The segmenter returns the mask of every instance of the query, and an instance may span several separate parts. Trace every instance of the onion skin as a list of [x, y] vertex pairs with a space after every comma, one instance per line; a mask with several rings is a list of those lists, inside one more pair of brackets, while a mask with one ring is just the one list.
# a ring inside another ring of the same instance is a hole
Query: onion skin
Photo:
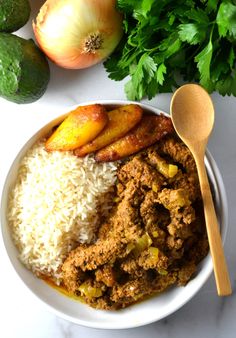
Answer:
[[33, 22], [33, 27], [36, 39], [40, 47], [48, 57], [48, 58], [61, 67], [71, 69], [80, 69], [89, 67], [98, 63], [110, 55], [118, 44], [123, 34], [122, 23], [122, 16], [116, 9], [116, 0], [47, 0], [41, 8], [35, 22]]

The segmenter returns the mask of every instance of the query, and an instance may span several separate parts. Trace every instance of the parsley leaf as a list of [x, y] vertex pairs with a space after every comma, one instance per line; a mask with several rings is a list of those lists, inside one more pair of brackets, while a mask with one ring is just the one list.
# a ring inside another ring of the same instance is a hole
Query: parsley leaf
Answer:
[[163, 62], [158, 68], [156, 73], [156, 77], [157, 83], [161, 84], [162, 85], [163, 85], [164, 79], [164, 74], [166, 74], [166, 67]]
[[229, 65], [232, 71], [234, 65], [235, 59], [235, 54], [233, 46], [232, 48], [231, 46], [228, 58], [228, 60], [227, 60]]
[[232, 93], [235, 97], [236, 95], [236, 81], [235, 77], [233, 78], [230, 74], [223, 79], [217, 82], [216, 86], [216, 90], [218, 90], [220, 94], [224, 96], [226, 95], [230, 95]]
[[141, 3], [140, 9], [136, 11], [138, 12], [137, 13], [141, 15], [146, 18], [147, 18], [147, 16], [152, 7], [153, 3], [157, 0], [143, 0]]
[[219, 9], [217, 16], [216, 21], [218, 25], [219, 34], [221, 37], [225, 37], [228, 34], [234, 38], [235, 40], [236, 38], [236, 6], [230, 3], [223, 2], [220, 6]]
[[203, 26], [199, 24], [190, 23], [188, 24], [180, 24], [179, 27], [179, 35], [180, 39], [184, 42], [185, 41], [192, 45], [194, 45], [204, 41], [206, 33], [205, 26]]
[[139, 61], [137, 65], [132, 65], [132, 69], [130, 70], [131, 76], [131, 82], [128, 86], [126, 90], [127, 90], [129, 94], [128, 95], [129, 98], [136, 99], [140, 100], [143, 96], [144, 89], [152, 80], [154, 76], [157, 69], [156, 65], [153, 59], [146, 53], [144, 54], [143, 54]]
[[207, 24], [209, 23], [209, 19], [206, 13], [202, 9], [198, 8], [199, 9], [194, 8], [186, 12], [185, 14], [189, 20], [192, 20], [200, 24]]
[[217, 7], [219, 0], [209, 0], [207, 1], [206, 12], [209, 13], [216, 10], [217, 8]]
[[210, 79], [210, 65], [212, 57], [213, 48], [211, 38], [208, 43], [205, 47], [200, 53], [195, 56], [195, 60], [197, 63], [197, 68], [199, 69], [200, 75], [200, 82], [203, 86], [207, 86]]
[[[129, 13], [130, 11], [132, 14], [134, 7], [135, 9], [134, 5], [134, 1], [132, 0], [117, 0], [117, 5], [118, 9], [123, 10], [124, 10], [125, 13]], [[138, 2], [137, 3], [138, 5]]]

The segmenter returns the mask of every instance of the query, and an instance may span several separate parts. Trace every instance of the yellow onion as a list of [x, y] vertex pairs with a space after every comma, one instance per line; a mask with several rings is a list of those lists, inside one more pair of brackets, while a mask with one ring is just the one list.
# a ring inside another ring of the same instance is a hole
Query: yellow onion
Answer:
[[41, 8], [35, 22], [33, 22], [33, 27], [36, 39], [40, 47], [51, 60], [62, 67], [72, 69], [79, 69], [89, 67], [101, 61], [111, 54], [119, 42], [122, 36], [122, 16], [116, 9], [116, 0], [47, 0]]

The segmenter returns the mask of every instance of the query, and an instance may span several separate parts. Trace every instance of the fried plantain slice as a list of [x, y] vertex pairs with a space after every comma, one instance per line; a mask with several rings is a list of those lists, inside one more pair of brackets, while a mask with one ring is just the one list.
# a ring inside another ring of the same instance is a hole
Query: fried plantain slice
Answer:
[[171, 119], [163, 115], [153, 116], [155, 115], [146, 115], [141, 119], [140, 123], [131, 130], [127, 135], [97, 152], [95, 156], [96, 161], [101, 162], [116, 161], [135, 153], [153, 144], [169, 133], [171, 133], [174, 131]]
[[143, 111], [139, 105], [133, 104], [123, 106], [108, 112], [108, 118], [109, 120], [106, 126], [103, 130], [94, 140], [87, 144], [75, 150], [74, 154], [79, 157], [82, 157], [88, 154], [96, 151], [112, 143], [125, 135], [141, 120]]
[[73, 150], [84, 145], [94, 139], [102, 130], [108, 122], [108, 117], [106, 112], [105, 107], [99, 104], [91, 104], [93, 105], [81, 106], [77, 107], [74, 111], [70, 112], [68, 116], [64, 120], [46, 142], [45, 146], [46, 150], [51, 151], [59, 150], [60, 151]]

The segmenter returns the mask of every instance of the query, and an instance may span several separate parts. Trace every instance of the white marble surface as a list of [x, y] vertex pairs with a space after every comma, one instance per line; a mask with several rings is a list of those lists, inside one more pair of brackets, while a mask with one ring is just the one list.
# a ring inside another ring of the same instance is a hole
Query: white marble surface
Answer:
[[[216, 115], [216, 121], [215, 128], [210, 141], [209, 147], [220, 169], [225, 183], [229, 205], [229, 228], [225, 246], [225, 250], [230, 272], [234, 292], [232, 296], [227, 298], [217, 298], [213, 275], [198, 294], [187, 304], [177, 312], [159, 322], [141, 328], [119, 331], [108, 331], [91, 329], [78, 326], [58, 318], [46, 310], [25, 287], [11, 267], [4, 249], [2, 241], [0, 239], [0, 266], [1, 270], [0, 287], [0, 338], [47, 338], [51, 337], [64, 338], [86, 337], [90, 338], [109, 337], [119, 338], [124, 337], [130, 338], [135, 337], [185, 338], [192, 337], [236, 338], [236, 253], [235, 249], [236, 233], [236, 214], [235, 210], [236, 190], [236, 147], [235, 143], [236, 115], [236, 98], [230, 97], [223, 98], [214, 93], [212, 97], [215, 105]], [[82, 71], [67, 71], [51, 65], [51, 80], [46, 94], [35, 104], [17, 106], [0, 98], [0, 192], [7, 172], [17, 152], [28, 138], [43, 124], [60, 113], [61, 107], [69, 106], [84, 101], [100, 99], [124, 99], [123, 84], [110, 81], [101, 65]], [[166, 94], [157, 96], [150, 103], [168, 112], [171, 95]], [[27, 38], [33, 36], [30, 23], [18, 33]], [[42, 0], [31, 1], [34, 15]]]

